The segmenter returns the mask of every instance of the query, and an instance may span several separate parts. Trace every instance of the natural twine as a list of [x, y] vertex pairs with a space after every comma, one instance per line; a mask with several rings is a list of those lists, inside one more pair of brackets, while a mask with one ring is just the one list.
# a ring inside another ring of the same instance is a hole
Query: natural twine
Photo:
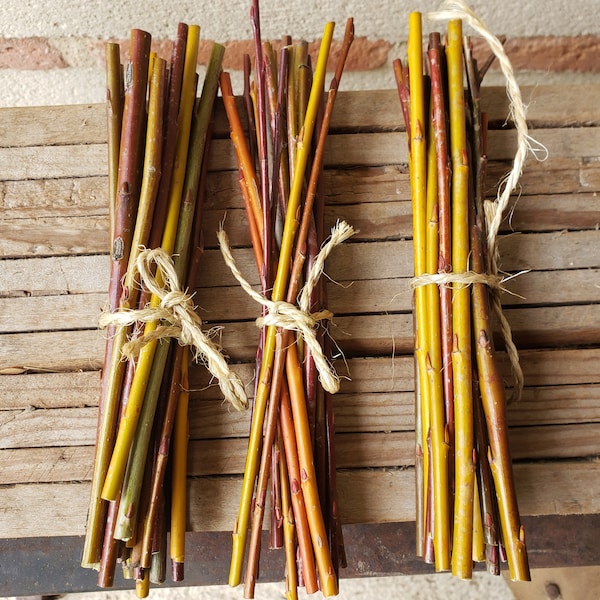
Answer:
[[324, 389], [330, 393], [335, 393], [339, 390], [340, 378], [325, 357], [316, 336], [315, 327], [320, 320], [329, 320], [333, 318], [333, 314], [326, 310], [310, 313], [309, 308], [311, 293], [323, 272], [325, 261], [335, 246], [339, 245], [355, 233], [354, 229], [343, 221], [338, 221], [332, 230], [330, 239], [321, 249], [317, 256], [311, 269], [307, 280], [300, 294], [298, 307], [285, 301], [272, 301], [253, 289], [238, 269], [232, 254], [227, 234], [222, 228], [217, 232], [220, 248], [225, 262], [244, 291], [254, 300], [267, 309], [267, 314], [256, 319], [257, 327], [272, 326], [299, 332], [310, 350], [318, 372], [320, 381]]
[[[475, 273], [449, 274], [449, 281], [469, 285], [473, 283], [484, 283], [490, 287], [492, 307], [497, 317], [513, 372], [514, 386], [511, 400], [519, 400], [524, 384], [524, 378], [517, 349], [513, 341], [510, 325], [503, 313], [500, 297], [502, 279], [499, 275], [500, 269], [500, 255], [498, 245], [498, 232], [512, 193], [516, 189], [529, 151], [537, 157], [537, 151], [532, 148], [533, 139], [529, 136], [525, 108], [512, 66], [500, 41], [485, 24], [463, 0], [446, 0], [441, 10], [426, 15], [431, 20], [444, 20], [461, 19], [473, 28], [480, 36], [486, 40], [497, 60], [506, 82], [506, 90], [509, 101], [510, 118], [514, 124], [517, 135], [517, 147], [511, 170], [500, 183], [495, 200], [485, 200], [484, 205], [490, 273], [483, 275]], [[426, 275], [415, 285], [425, 285], [436, 282], [437, 275]], [[535, 142], [539, 149], [547, 153], [546, 149], [540, 144]]]
[[[241, 380], [229, 367], [221, 352], [221, 348], [201, 329], [202, 321], [195, 311], [191, 296], [182, 290], [171, 257], [163, 249], [144, 249], [139, 253], [135, 266], [141, 281], [151, 293], [160, 299], [160, 304], [155, 307], [149, 306], [142, 309], [120, 309], [115, 312], [101, 314], [99, 321], [101, 328], [110, 325], [125, 327], [138, 323], [157, 323], [156, 328], [147, 334], [131, 340], [124, 345], [122, 352], [128, 358], [133, 358], [138, 355], [142, 347], [151, 341], [167, 338], [176, 338], [181, 345], [194, 347], [194, 361], [202, 360], [212, 375], [217, 378], [219, 386], [225, 398], [238, 410], [246, 409], [248, 405], [247, 397]], [[156, 275], [152, 272], [156, 264]]]

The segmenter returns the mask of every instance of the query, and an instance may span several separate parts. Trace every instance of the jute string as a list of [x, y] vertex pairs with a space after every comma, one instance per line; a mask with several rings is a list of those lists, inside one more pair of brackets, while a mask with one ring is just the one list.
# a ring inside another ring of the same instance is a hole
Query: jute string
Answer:
[[221, 251], [225, 262], [242, 288], [252, 299], [266, 308], [268, 313], [256, 319], [257, 327], [272, 326], [300, 333], [310, 351], [319, 375], [319, 379], [324, 389], [330, 393], [336, 393], [339, 389], [340, 381], [339, 377], [324, 355], [316, 335], [315, 328], [318, 323], [323, 320], [331, 320], [333, 316], [332, 312], [326, 310], [310, 313], [309, 308], [311, 293], [323, 273], [325, 262], [334, 247], [340, 244], [355, 233], [354, 229], [343, 221], [337, 223], [332, 229], [330, 238], [317, 255], [306, 282], [299, 296], [298, 306], [285, 301], [271, 301], [258, 292], [249, 284], [240, 271], [233, 257], [226, 232], [221, 228], [217, 234]]
[[[142, 309], [120, 309], [114, 312], [101, 314], [99, 321], [101, 328], [111, 325], [126, 327], [138, 323], [157, 323], [156, 328], [147, 334], [131, 340], [124, 345], [122, 352], [128, 358], [133, 358], [138, 355], [142, 347], [151, 341], [169, 338], [177, 339], [180, 344], [194, 348], [194, 360], [203, 362], [212, 375], [218, 380], [218, 384], [225, 398], [239, 411], [247, 408], [248, 402], [243, 384], [239, 378], [229, 367], [221, 352], [221, 348], [211, 339], [211, 333], [205, 333], [202, 329], [202, 321], [195, 311], [191, 296], [182, 290], [171, 258], [163, 249], [144, 249], [139, 255], [135, 267], [144, 286], [161, 301], [157, 307], [148, 306]], [[156, 265], [156, 276], [152, 271]]]
[[474, 273], [425, 275], [417, 279], [416, 285], [426, 285], [432, 283], [450, 283], [470, 285], [474, 283], [482, 283], [489, 286], [492, 307], [498, 321], [512, 369], [514, 382], [512, 400], [516, 400], [520, 398], [524, 383], [524, 379], [517, 349], [514, 343], [510, 326], [502, 310], [500, 295], [502, 290], [500, 272], [500, 255], [498, 245], [498, 233], [512, 193], [517, 187], [529, 151], [537, 158], [539, 150], [547, 153], [546, 149], [536, 141], [537, 149], [532, 148], [533, 139], [529, 136], [526, 118], [526, 110], [512, 67], [501, 42], [463, 0], [445, 0], [441, 10], [426, 15], [431, 21], [461, 19], [466, 23], [480, 36], [485, 39], [498, 62], [505, 79], [510, 112], [509, 117], [513, 122], [517, 135], [517, 147], [511, 170], [499, 184], [496, 199], [484, 201], [489, 263], [489, 273], [484, 275]]

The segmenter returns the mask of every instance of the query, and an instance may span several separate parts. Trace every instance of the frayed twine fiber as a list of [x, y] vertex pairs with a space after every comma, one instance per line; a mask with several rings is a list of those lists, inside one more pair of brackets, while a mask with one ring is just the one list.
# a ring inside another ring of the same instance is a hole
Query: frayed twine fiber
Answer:
[[[181, 345], [194, 347], [194, 360], [203, 362], [212, 375], [218, 380], [218, 384], [225, 398], [239, 411], [248, 408], [248, 400], [243, 384], [237, 375], [229, 367], [221, 352], [221, 348], [211, 339], [211, 332], [207, 334], [201, 330], [202, 321], [195, 311], [191, 296], [182, 290], [171, 258], [163, 249], [144, 249], [138, 257], [135, 267], [143, 284], [161, 302], [156, 306], [151, 306], [141, 309], [120, 309], [115, 312], [101, 314], [99, 321], [100, 327], [114, 326], [127, 327], [139, 322], [156, 324], [156, 328], [148, 333], [127, 342], [123, 348], [123, 354], [130, 359], [138, 355], [142, 347], [151, 341], [174, 337]], [[153, 265], [156, 265], [156, 275], [153, 274]]]
[[310, 350], [318, 372], [320, 381], [324, 389], [330, 393], [335, 393], [339, 390], [340, 378], [325, 357], [316, 336], [315, 327], [319, 321], [333, 319], [333, 314], [327, 310], [314, 313], [309, 313], [309, 301], [311, 293], [323, 272], [325, 261], [335, 246], [339, 245], [355, 233], [354, 228], [342, 221], [338, 221], [332, 229], [330, 239], [320, 250], [311, 269], [307, 280], [301, 291], [299, 299], [299, 307], [285, 301], [271, 301], [253, 289], [238, 269], [232, 254], [227, 234], [222, 227], [217, 233], [221, 251], [225, 262], [244, 291], [254, 300], [267, 309], [267, 314], [255, 320], [258, 327], [271, 326], [299, 332]]
[[[460, 19], [467, 23], [480, 36], [485, 39], [498, 62], [506, 82], [506, 90], [509, 101], [510, 118], [514, 124], [517, 135], [517, 147], [511, 170], [499, 184], [496, 200], [486, 200], [484, 205], [490, 273], [484, 276], [486, 280], [482, 282], [490, 287], [492, 306], [498, 320], [513, 373], [514, 384], [511, 400], [519, 400], [524, 384], [524, 378], [517, 349], [513, 341], [510, 326], [503, 313], [500, 298], [500, 256], [498, 246], [498, 232], [512, 193], [517, 187], [528, 153], [538, 156], [538, 149], [547, 155], [547, 150], [539, 143], [529, 136], [526, 118], [526, 109], [509, 59], [500, 40], [492, 33], [486, 25], [463, 0], [445, 0], [441, 10], [428, 14], [427, 18], [434, 21]], [[418, 285], [425, 285], [436, 281], [430, 280]], [[457, 274], [459, 278], [468, 274]], [[537, 149], [533, 148], [534, 143]]]

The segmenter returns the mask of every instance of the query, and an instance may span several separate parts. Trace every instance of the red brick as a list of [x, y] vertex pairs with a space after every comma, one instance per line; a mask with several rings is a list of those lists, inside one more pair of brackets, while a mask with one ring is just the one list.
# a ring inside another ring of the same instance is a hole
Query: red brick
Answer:
[[57, 68], [63, 68], [68, 66], [61, 54], [57, 49], [52, 46], [47, 38], [37, 37], [30, 37], [28, 38], [10, 38], [0, 39], [0, 68], [8, 69], [29, 70], [45, 70]]
[[[505, 44], [506, 52], [515, 70], [530, 70], [560, 72], [600, 72], [600, 62], [597, 57], [600, 50], [600, 36], [587, 35], [585, 36], [543, 36], [508, 39]], [[482, 57], [490, 54], [483, 40], [478, 40], [474, 46], [478, 56]]]
[[[354, 41], [347, 59], [346, 70], [368, 70], [377, 68], [386, 64], [392, 44], [382, 40], [370, 41], [363, 37], [357, 37]], [[254, 45], [252, 40], [237, 40], [222, 43], [226, 49], [223, 62], [223, 68], [229, 70], [242, 70], [244, 53], [254, 57]], [[168, 60], [170, 59], [172, 41], [163, 39], [152, 41], [152, 49], [160, 56]], [[213, 41], [209, 40], [200, 40], [198, 59], [198, 64], [205, 65], [208, 61]], [[341, 41], [333, 40], [330, 52], [329, 67], [334, 68], [341, 49]], [[320, 40], [309, 42], [309, 52], [315, 62], [319, 50]], [[118, 40], [121, 46], [122, 60], [128, 60], [129, 40]], [[103, 60], [103, 42], [100, 42], [98, 51], [99, 60]], [[282, 45], [280, 40], [272, 41], [274, 48], [277, 52]]]

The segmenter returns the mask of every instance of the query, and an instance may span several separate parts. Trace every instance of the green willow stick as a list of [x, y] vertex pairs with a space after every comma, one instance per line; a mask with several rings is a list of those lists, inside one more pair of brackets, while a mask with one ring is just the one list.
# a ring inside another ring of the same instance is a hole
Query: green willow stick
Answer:
[[[109, 289], [109, 308], [112, 312], [119, 305], [122, 289], [122, 280], [127, 268], [139, 191], [140, 158], [139, 153], [142, 143], [145, 120], [145, 103], [151, 35], [140, 30], [132, 30], [131, 35], [131, 61], [127, 68], [125, 78], [125, 97], [120, 147], [120, 157], [111, 260], [111, 271]], [[115, 374], [105, 371], [103, 376], [98, 433], [87, 526], [81, 563], [83, 567], [98, 568], [100, 563], [106, 507], [101, 495], [112, 451], [119, 409], [120, 387], [124, 370], [123, 366], [119, 360], [119, 371]], [[115, 327], [109, 327], [105, 365], [112, 365], [112, 357], [116, 352], [112, 338], [115, 333]]]
[[108, 142], [108, 167], [109, 189], [109, 217], [111, 242], [114, 236], [114, 225], [118, 185], [119, 151], [123, 113], [124, 87], [122, 67], [120, 61], [120, 47], [118, 43], [107, 43], [105, 48], [106, 60], [107, 88], [107, 120]]

